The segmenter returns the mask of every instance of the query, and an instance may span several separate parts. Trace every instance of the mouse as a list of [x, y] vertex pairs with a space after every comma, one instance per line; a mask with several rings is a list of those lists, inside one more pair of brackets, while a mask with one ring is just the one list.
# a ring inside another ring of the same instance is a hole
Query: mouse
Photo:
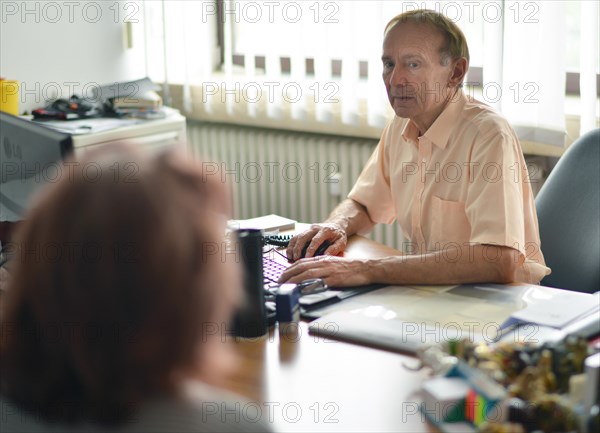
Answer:
[[[315, 252], [314, 257], [320, 256], [324, 255], [324, 254], [327, 249], [331, 244], [331, 242], [327, 240], [325, 240], [317, 249]], [[304, 246], [304, 247], [301, 254], [301, 258], [305, 258], [307, 249], [310, 244], [310, 242]]]

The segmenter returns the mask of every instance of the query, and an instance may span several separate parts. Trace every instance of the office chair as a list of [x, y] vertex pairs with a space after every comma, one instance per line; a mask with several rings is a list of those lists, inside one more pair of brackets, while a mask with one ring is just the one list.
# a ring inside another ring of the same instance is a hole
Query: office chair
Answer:
[[548, 286], [583, 292], [592, 293], [600, 290], [600, 128], [581, 136], [563, 155], [541, 189], [536, 199], [536, 205], [540, 231], [541, 246], [547, 265], [552, 269], [552, 273], [543, 279], [541, 284]]

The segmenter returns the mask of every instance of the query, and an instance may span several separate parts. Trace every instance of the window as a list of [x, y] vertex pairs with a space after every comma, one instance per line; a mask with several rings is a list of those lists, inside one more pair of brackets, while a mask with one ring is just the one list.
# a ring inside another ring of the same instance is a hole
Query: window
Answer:
[[598, 111], [597, 105], [599, 62], [598, 2], [584, 1], [385, 1], [294, 1], [284, 0], [262, 1], [146, 1], [148, 19], [147, 29], [149, 73], [154, 80], [183, 83], [189, 109], [197, 101], [189, 101], [195, 85], [203, 85], [201, 109], [211, 113], [222, 104], [230, 116], [256, 118], [262, 116], [320, 123], [340, 122], [350, 128], [367, 126], [379, 129], [390, 115], [381, 78], [380, 52], [385, 24], [398, 13], [423, 7], [439, 11], [458, 23], [469, 41], [471, 61], [467, 82], [480, 84], [480, 98], [499, 109], [513, 122], [541, 128], [555, 128], [564, 123], [564, 106], [566, 93], [581, 93], [582, 118], [587, 118], [585, 128], [596, 126]]
[[[472, 82], [482, 82], [484, 24], [494, 22], [499, 16], [499, 7], [472, 1], [439, 1], [394, 3], [390, 1], [378, 6], [372, 1], [335, 2], [331, 1], [292, 3], [270, 2], [265, 3], [250, 2], [233, 4], [221, 1], [220, 6], [219, 22], [223, 24], [226, 19], [233, 19], [232, 33], [234, 37], [232, 64], [245, 67], [245, 53], [256, 51], [255, 65], [256, 69], [264, 69], [266, 55], [278, 55], [281, 59], [283, 73], [290, 73], [290, 53], [298, 51], [298, 47], [291, 45], [288, 50], [278, 50], [273, 46], [270, 34], [287, 34], [286, 25], [308, 20], [308, 26], [304, 22], [297, 26], [304, 33], [308, 31], [312, 40], [296, 41], [311, 47], [310, 54], [306, 53], [306, 75], [314, 75], [314, 57], [319, 55], [318, 49], [322, 49], [324, 54], [335, 58], [335, 52], [342, 54], [344, 35], [331, 39], [327, 47], [317, 41], [328, 36], [327, 24], [338, 24], [341, 17], [348, 14], [348, 8], [354, 8], [359, 19], [355, 28], [360, 26], [362, 34], [371, 32], [375, 34], [381, 33], [387, 20], [403, 10], [409, 10], [416, 5], [428, 7], [443, 13], [459, 25], [468, 40], [471, 57], [470, 76]], [[566, 9], [565, 21], [566, 29], [566, 67], [567, 73], [566, 94], [580, 94], [579, 86], [581, 23], [581, 2], [570, 1], [565, 3]], [[533, 21], [538, 19], [539, 9], [534, 2], [522, 2], [521, 6], [511, 5], [506, 12], [515, 20]], [[367, 59], [373, 48], [359, 42], [356, 52], [359, 59]], [[359, 60], [359, 73], [361, 78], [368, 78], [368, 60]], [[332, 60], [332, 77], [340, 76], [341, 60]], [[383, 11], [378, 14], [379, 20], [367, 22], [366, 18], [378, 7]], [[600, 61], [595, 72], [600, 74]], [[260, 51], [250, 47], [263, 47]], [[600, 96], [600, 75], [598, 90]]]

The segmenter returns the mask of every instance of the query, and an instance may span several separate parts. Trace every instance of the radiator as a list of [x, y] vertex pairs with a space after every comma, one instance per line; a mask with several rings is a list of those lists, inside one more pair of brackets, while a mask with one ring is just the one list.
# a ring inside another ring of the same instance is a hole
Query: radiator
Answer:
[[[376, 140], [273, 130], [241, 126], [188, 121], [188, 144], [190, 152], [202, 161], [206, 176], [212, 176], [227, 184], [231, 190], [234, 219], [244, 219], [273, 213], [307, 223], [323, 221], [337, 204], [346, 197], [376, 145]], [[397, 224], [377, 225], [369, 236], [377, 241], [397, 248], [401, 247], [403, 238]]]

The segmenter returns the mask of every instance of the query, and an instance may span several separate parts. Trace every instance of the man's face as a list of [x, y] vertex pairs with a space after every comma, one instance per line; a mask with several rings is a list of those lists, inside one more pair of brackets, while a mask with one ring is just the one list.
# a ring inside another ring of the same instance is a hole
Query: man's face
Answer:
[[442, 34], [430, 25], [410, 23], [399, 23], [390, 30], [384, 39], [382, 60], [383, 64], [383, 78], [390, 103], [397, 116], [413, 120], [419, 127], [421, 133], [425, 132], [443, 110], [449, 92], [448, 85], [449, 79], [452, 73], [452, 61], [446, 66], [441, 65], [440, 51], [444, 42]]

